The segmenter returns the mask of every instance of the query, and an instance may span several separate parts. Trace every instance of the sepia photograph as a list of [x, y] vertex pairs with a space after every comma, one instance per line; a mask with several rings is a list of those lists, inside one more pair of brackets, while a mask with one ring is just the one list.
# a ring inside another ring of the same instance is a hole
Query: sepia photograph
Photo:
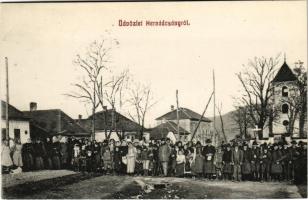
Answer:
[[141, 2], [0, 2], [0, 72], [1, 122], [1, 199], [307, 199], [307, 0], [287, 1], [241, 1]]

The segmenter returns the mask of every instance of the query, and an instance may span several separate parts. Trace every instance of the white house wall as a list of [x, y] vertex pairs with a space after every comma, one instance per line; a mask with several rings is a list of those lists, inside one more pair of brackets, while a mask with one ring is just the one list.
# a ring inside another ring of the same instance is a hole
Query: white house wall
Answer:
[[[14, 136], [14, 129], [20, 129], [20, 133], [21, 143], [26, 143], [27, 141], [30, 137], [30, 130], [29, 121], [24, 121], [10, 120], [9, 123], [9, 137], [13, 139], [15, 139]], [[1, 120], [1, 128], [5, 128], [6, 126], [6, 122], [5, 120]]]

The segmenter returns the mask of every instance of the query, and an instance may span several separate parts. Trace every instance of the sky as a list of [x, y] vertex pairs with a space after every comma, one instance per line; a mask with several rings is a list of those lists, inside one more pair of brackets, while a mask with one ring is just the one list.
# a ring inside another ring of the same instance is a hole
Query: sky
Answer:
[[[120, 44], [117, 48], [111, 51], [112, 67], [117, 70], [128, 69], [135, 81], [151, 85], [154, 99], [158, 102], [149, 111], [146, 120], [146, 127], [154, 127], [155, 119], [170, 110], [170, 105], [176, 105], [175, 91], [179, 89], [179, 101], [180, 107], [185, 107], [202, 114], [213, 88], [211, 72], [215, 71], [216, 83], [216, 102], [222, 105], [222, 113], [226, 113], [234, 109], [234, 102], [232, 98], [240, 95], [241, 86], [235, 74], [243, 70], [243, 65], [256, 56], [273, 57], [280, 53], [286, 55], [287, 62], [292, 68], [298, 59], [307, 64], [307, 20], [306, 1], [283, 1], [277, 2], [269, 1], [245, 2], [219, 2], [119, 3], [62, 3], [0, 4], [0, 33], [1, 99], [5, 99], [5, 85], [4, 56], [9, 58], [10, 103], [20, 110], [29, 110], [29, 103], [33, 101], [38, 103], [38, 109], [50, 109], [59, 108], [75, 119], [80, 113], [86, 118], [91, 112], [90, 106], [63, 95], [74, 90], [71, 84], [79, 81], [84, 74], [73, 62], [77, 54], [83, 54], [89, 44], [95, 40], [100, 40], [108, 35], [118, 40]], [[174, 27], [120, 27], [117, 22], [121, 20], [189, 20], [190, 26]], [[209, 117], [213, 116], [213, 103], [204, 115]], [[122, 114], [127, 115], [123, 108]], [[281, 65], [284, 57], [281, 56]]]

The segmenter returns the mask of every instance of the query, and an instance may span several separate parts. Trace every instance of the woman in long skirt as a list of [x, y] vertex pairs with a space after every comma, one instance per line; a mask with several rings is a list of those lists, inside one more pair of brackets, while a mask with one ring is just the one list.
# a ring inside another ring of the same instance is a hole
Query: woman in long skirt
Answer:
[[182, 149], [181, 148], [178, 152], [176, 159], [176, 170], [175, 170], [176, 172], [175, 173], [177, 177], [183, 177], [184, 175], [184, 171], [186, 158]]
[[13, 159], [14, 165], [21, 168], [23, 166], [22, 157], [22, 145], [19, 139], [17, 139], [16, 142], [15, 146], [15, 150], [13, 154]]
[[133, 174], [135, 169], [135, 165], [137, 152], [136, 148], [134, 147], [131, 141], [128, 141], [128, 152], [126, 156], [127, 158], [127, 173], [129, 174]]
[[200, 177], [201, 177], [203, 173], [204, 157], [202, 154], [202, 147], [196, 147], [196, 156], [194, 161], [192, 165], [192, 173], [197, 176]]
[[10, 154], [11, 153], [8, 141], [6, 140], [4, 140], [2, 145], [1, 154], [1, 158], [2, 158], [1, 162], [3, 170], [3, 171], [8, 172], [10, 172], [10, 168], [11, 168], [13, 164]]

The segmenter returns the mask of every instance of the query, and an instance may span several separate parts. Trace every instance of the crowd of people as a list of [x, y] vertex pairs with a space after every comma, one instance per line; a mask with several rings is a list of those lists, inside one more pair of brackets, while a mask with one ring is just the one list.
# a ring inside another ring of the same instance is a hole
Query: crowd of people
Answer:
[[292, 181], [296, 180], [302, 182], [307, 180], [307, 143], [292, 141], [290, 145], [286, 142], [280, 142], [272, 144], [259, 144], [255, 141], [250, 145], [245, 142], [241, 143], [233, 142], [214, 147], [210, 139], [207, 139], [205, 146], [195, 140], [184, 143], [180, 141], [173, 143], [168, 137], [160, 140], [136, 140], [132, 141], [128, 139], [120, 141], [116, 141], [112, 139], [101, 142], [92, 141], [85, 138], [80, 139], [54, 136], [45, 140], [37, 139], [21, 145], [20, 140], [12, 141], [4, 140], [2, 144], [2, 173], [9, 173], [13, 170], [28, 171], [47, 169], [68, 169], [83, 172], [91, 172], [118, 175], [168, 176], [183, 177], [205, 178], [210, 180], [255, 181]]

